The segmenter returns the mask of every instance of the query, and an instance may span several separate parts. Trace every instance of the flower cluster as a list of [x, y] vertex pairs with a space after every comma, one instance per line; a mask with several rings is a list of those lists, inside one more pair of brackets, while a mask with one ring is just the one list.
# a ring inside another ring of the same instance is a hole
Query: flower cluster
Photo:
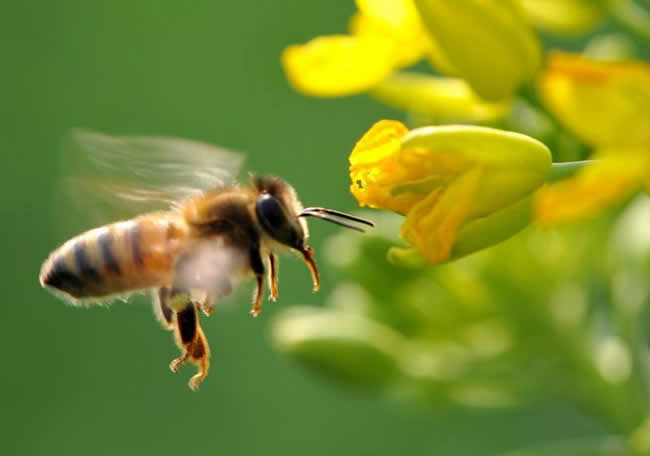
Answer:
[[[551, 154], [544, 144], [525, 135], [477, 126], [443, 126], [418, 128], [410, 131], [401, 123], [394, 121], [379, 121], [358, 142], [350, 156], [351, 191], [361, 205], [389, 209], [407, 217], [401, 232], [403, 239], [420, 251], [430, 262], [437, 263], [460, 256], [502, 240], [518, 231], [522, 226], [515, 221], [528, 205], [528, 195], [545, 182], [551, 167]], [[500, 229], [476, 229], [471, 226], [478, 221], [483, 225], [496, 224]]]
[[595, 150], [591, 157], [595, 161], [571, 179], [556, 183], [540, 191], [537, 197], [537, 216], [540, 221], [547, 224], [567, 220], [572, 220], [595, 213], [601, 208], [626, 199], [642, 188], [650, 189], [650, 66], [640, 61], [612, 62], [606, 63], [557, 52], [549, 57], [545, 71], [540, 75], [538, 83], [540, 96], [550, 111], [569, 129]]
[[[349, 156], [350, 190], [361, 206], [386, 211], [372, 215], [378, 229], [363, 237], [341, 232], [329, 241], [330, 263], [342, 279], [325, 308], [297, 307], [281, 315], [274, 325], [276, 346], [330, 376], [363, 387], [381, 387], [414, 394], [421, 402], [472, 407], [505, 406], [554, 400], [569, 404], [604, 423], [607, 435], [581, 441], [559, 442], [515, 454], [650, 454], [650, 429], [648, 315], [650, 304], [650, 198], [642, 194], [650, 191], [650, 66], [645, 60], [650, 39], [650, 1], [628, 0], [359, 0], [347, 35], [327, 36], [285, 49], [282, 61], [289, 81], [298, 91], [311, 96], [330, 97], [364, 93], [406, 113], [405, 121], [379, 120], [355, 143]], [[404, 71], [424, 59], [431, 64], [432, 72]], [[645, 54], [636, 52], [634, 43], [645, 42]]]
[[[534, 27], [563, 35], [586, 33], [611, 16], [639, 32], [644, 26], [640, 8], [632, 19], [629, 2], [572, 0], [493, 0], [357, 0], [358, 13], [350, 21], [350, 34], [318, 37], [306, 44], [289, 46], [281, 57], [288, 78], [297, 91], [314, 96], [341, 96], [364, 92], [409, 114], [409, 119], [436, 126], [408, 129], [398, 122], [379, 121], [359, 141], [350, 156], [351, 190], [361, 205], [390, 210], [406, 216], [401, 237], [431, 263], [444, 262], [504, 240], [534, 220], [546, 225], [583, 218], [629, 198], [640, 190], [650, 188], [650, 64], [628, 58], [616, 39], [595, 38], [584, 53], [545, 52]], [[423, 59], [431, 63], [434, 73], [402, 71]], [[576, 172], [561, 173], [562, 162], [568, 156], [576, 160], [592, 159], [568, 166]], [[393, 249], [391, 258], [413, 259], [413, 251]], [[552, 153], [542, 144], [524, 135], [536, 137], [551, 147]], [[545, 186], [546, 179], [557, 180], [562, 180]], [[572, 152], [567, 144], [581, 146]], [[556, 159], [551, 172], [551, 156]]]

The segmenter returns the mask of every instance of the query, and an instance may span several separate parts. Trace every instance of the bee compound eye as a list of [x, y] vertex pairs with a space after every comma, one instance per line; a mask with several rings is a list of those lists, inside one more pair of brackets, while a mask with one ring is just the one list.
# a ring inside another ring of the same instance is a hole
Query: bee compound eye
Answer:
[[266, 229], [270, 231], [275, 227], [279, 227], [286, 222], [286, 216], [280, 202], [274, 197], [268, 194], [264, 194], [258, 198], [256, 205], [256, 210], [259, 220]]
[[257, 199], [256, 206], [256, 213], [260, 223], [264, 229], [271, 237], [284, 244], [294, 247], [298, 245], [300, 236], [297, 225], [291, 223], [286, 211], [279, 200], [271, 195], [264, 193]]

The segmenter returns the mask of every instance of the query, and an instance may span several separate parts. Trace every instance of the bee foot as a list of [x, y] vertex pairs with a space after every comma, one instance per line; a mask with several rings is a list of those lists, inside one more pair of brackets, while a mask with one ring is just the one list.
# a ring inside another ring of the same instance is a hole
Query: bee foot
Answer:
[[188, 383], [188, 385], [192, 391], [197, 391], [200, 383], [207, 377], [209, 366], [209, 361], [206, 353], [193, 357], [193, 361], [198, 365], [199, 371], [192, 377]]
[[174, 373], [176, 373], [181, 365], [185, 362], [186, 362], [188, 358], [187, 354], [175, 359], [171, 362], [169, 366], [170, 370]]
[[254, 308], [252, 309], [251, 309], [250, 313], [253, 317], [257, 317], [259, 315], [260, 311], [260, 309], [258, 308]]
[[197, 391], [199, 387], [199, 384], [204, 380], [207, 375], [207, 372], [201, 371], [193, 376], [189, 381], [188, 384], [189, 388], [193, 391]]
[[215, 307], [216, 306], [212, 305], [205, 304], [200, 306], [201, 310], [204, 315], [209, 317], [210, 316], [212, 315], [215, 309]]

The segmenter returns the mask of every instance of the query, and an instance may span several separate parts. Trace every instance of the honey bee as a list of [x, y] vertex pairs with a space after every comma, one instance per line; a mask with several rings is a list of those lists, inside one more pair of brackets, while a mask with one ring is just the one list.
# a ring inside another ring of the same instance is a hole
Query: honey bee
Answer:
[[[52, 252], [42, 266], [39, 277], [41, 285], [76, 305], [99, 304], [140, 291], [152, 291], [155, 314], [164, 327], [174, 332], [175, 340], [182, 352], [169, 366], [174, 373], [186, 360], [198, 365], [198, 371], [189, 381], [190, 389], [196, 390], [209, 371], [209, 346], [199, 321], [199, 311], [210, 316], [217, 300], [232, 293], [235, 286], [243, 279], [254, 278], [255, 286], [251, 314], [256, 317], [261, 309], [265, 283], [268, 279], [271, 301], [278, 298], [278, 253], [292, 251], [300, 255], [311, 272], [314, 293], [320, 288], [319, 274], [308, 239], [307, 217], [315, 217], [351, 229], [364, 232], [356, 223], [374, 227], [372, 222], [339, 211], [318, 207], [303, 208], [294, 189], [280, 177], [252, 177], [247, 185], [237, 184], [235, 177], [242, 162], [241, 155], [209, 145], [183, 139], [155, 137], [115, 137], [83, 130], [73, 132], [66, 163], [73, 170], [65, 181], [71, 201], [84, 201], [101, 210], [115, 209], [134, 215], [91, 230], [74, 237]], [[144, 207], [153, 210], [137, 216]]]

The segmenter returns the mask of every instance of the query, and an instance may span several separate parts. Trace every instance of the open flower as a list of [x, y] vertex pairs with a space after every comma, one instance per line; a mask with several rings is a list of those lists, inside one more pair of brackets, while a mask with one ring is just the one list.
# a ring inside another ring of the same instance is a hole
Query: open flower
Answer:
[[[539, 43], [514, 4], [473, 0], [454, 2], [423, 0], [357, 0], [358, 12], [350, 21], [350, 34], [318, 37], [303, 45], [292, 45], [284, 50], [282, 61], [287, 78], [296, 90], [309, 95], [326, 97], [343, 96], [370, 91], [371, 95], [404, 88], [409, 91], [409, 96], [420, 92], [437, 103], [426, 107], [429, 114], [446, 116], [449, 111], [456, 111], [459, 104], [463, 104], [462, 114], [472, 121], [493, 120], [499, 110], [485, 109], [486, 104], [508, 102], [519, 87], [533, 77], [539, 67], [541, 57]], [[399, 86], [386, 79], [393, 73], [416, 63], [424, 58], [428, 59], [436, 69], [443, 73], [460, 79], [450, 79], [448, 84], [432, 77], [427, 84], [421, 84], [424, 75], [418, 79], [399, 79]], [[451, 99], [445, 98], [446, 85], [454, 85], [457, 89]], [[393, 95], [379, 98], [389, 104], [394, 100], [403, 98]], [[420, 112], [425, 103], [419, 103]]]
[[415, 63], [431, 50], [432, 45], [421, 25], [414, 6], [411, 0], [391, 0], [387, 1], [357, 0], [359, 11], [350, 22], [351, 35], [333, 35], [319, 37], [303, 45], [293, 45], [286, 48], [282, 56], [282, 61], [287, 77], [296, 90], [313, 96], [344, 96], [365, 91], [377, 84], [395, 70]]
[[602, 209], [627, 199], [640, 190], [650, 191], [650, 147], [640, 148], [609, 148], [600, 150], [593, 156], [594, 161], [579, 172], [576, 176], [550, 185], [540, 190], [535, 197], [536, 217], [539, 222], [546, 225], [579, 219], [593, 215]]
[[580, 56], [568, 54], [553, 54], [539, 82], [539, 90], [542, 100], [563, 124], [586, 142], [595, 146], [594, 161], [573, 177], [550, 185], [537, 194], [535, 204], [537, 220], [545, 224], [574, 220], [594, 214], [602, 209], [627, 199], [636, 192], [644, 188], [650, 188], [650, 66], [640, 61], [620, 62], [599, 62]]
[[[523, 227], [520, 223], [512, 223], [510, 216], [521, 216], [521, 201], [546, 181], [551, 164], [551, 152], [541, 143], [524, 135], [485, 127], [463, 126], [422, 127], [410, 131], [399, 121], [382, 120], [376, 123], [357, 143], [349, 158], [350, 163], [351, 191], [361, 205], [391, 210], [407, 217], [400, 235], [432, 263], [440, 263], [457, 256], [452, 252], [460, 233], [470, 234], [463, 241], [474, 246], [474, 250], [463, 247], [462, 254], [496, 243], [513, 234]], [[485, 231], [473, 228], [463, 232], [475, 222], [491, 228]]]
[[539, 79], [538, 86], [540, 96], [546, 107], [569, 129], [587, 143], [596, 147], [650, 145], [650, 65], [641, 61], [613, 62], [603, 62], [589, 59], [580, 55], [563, 53], [553, 53], [547, 60], [546, 66]]

